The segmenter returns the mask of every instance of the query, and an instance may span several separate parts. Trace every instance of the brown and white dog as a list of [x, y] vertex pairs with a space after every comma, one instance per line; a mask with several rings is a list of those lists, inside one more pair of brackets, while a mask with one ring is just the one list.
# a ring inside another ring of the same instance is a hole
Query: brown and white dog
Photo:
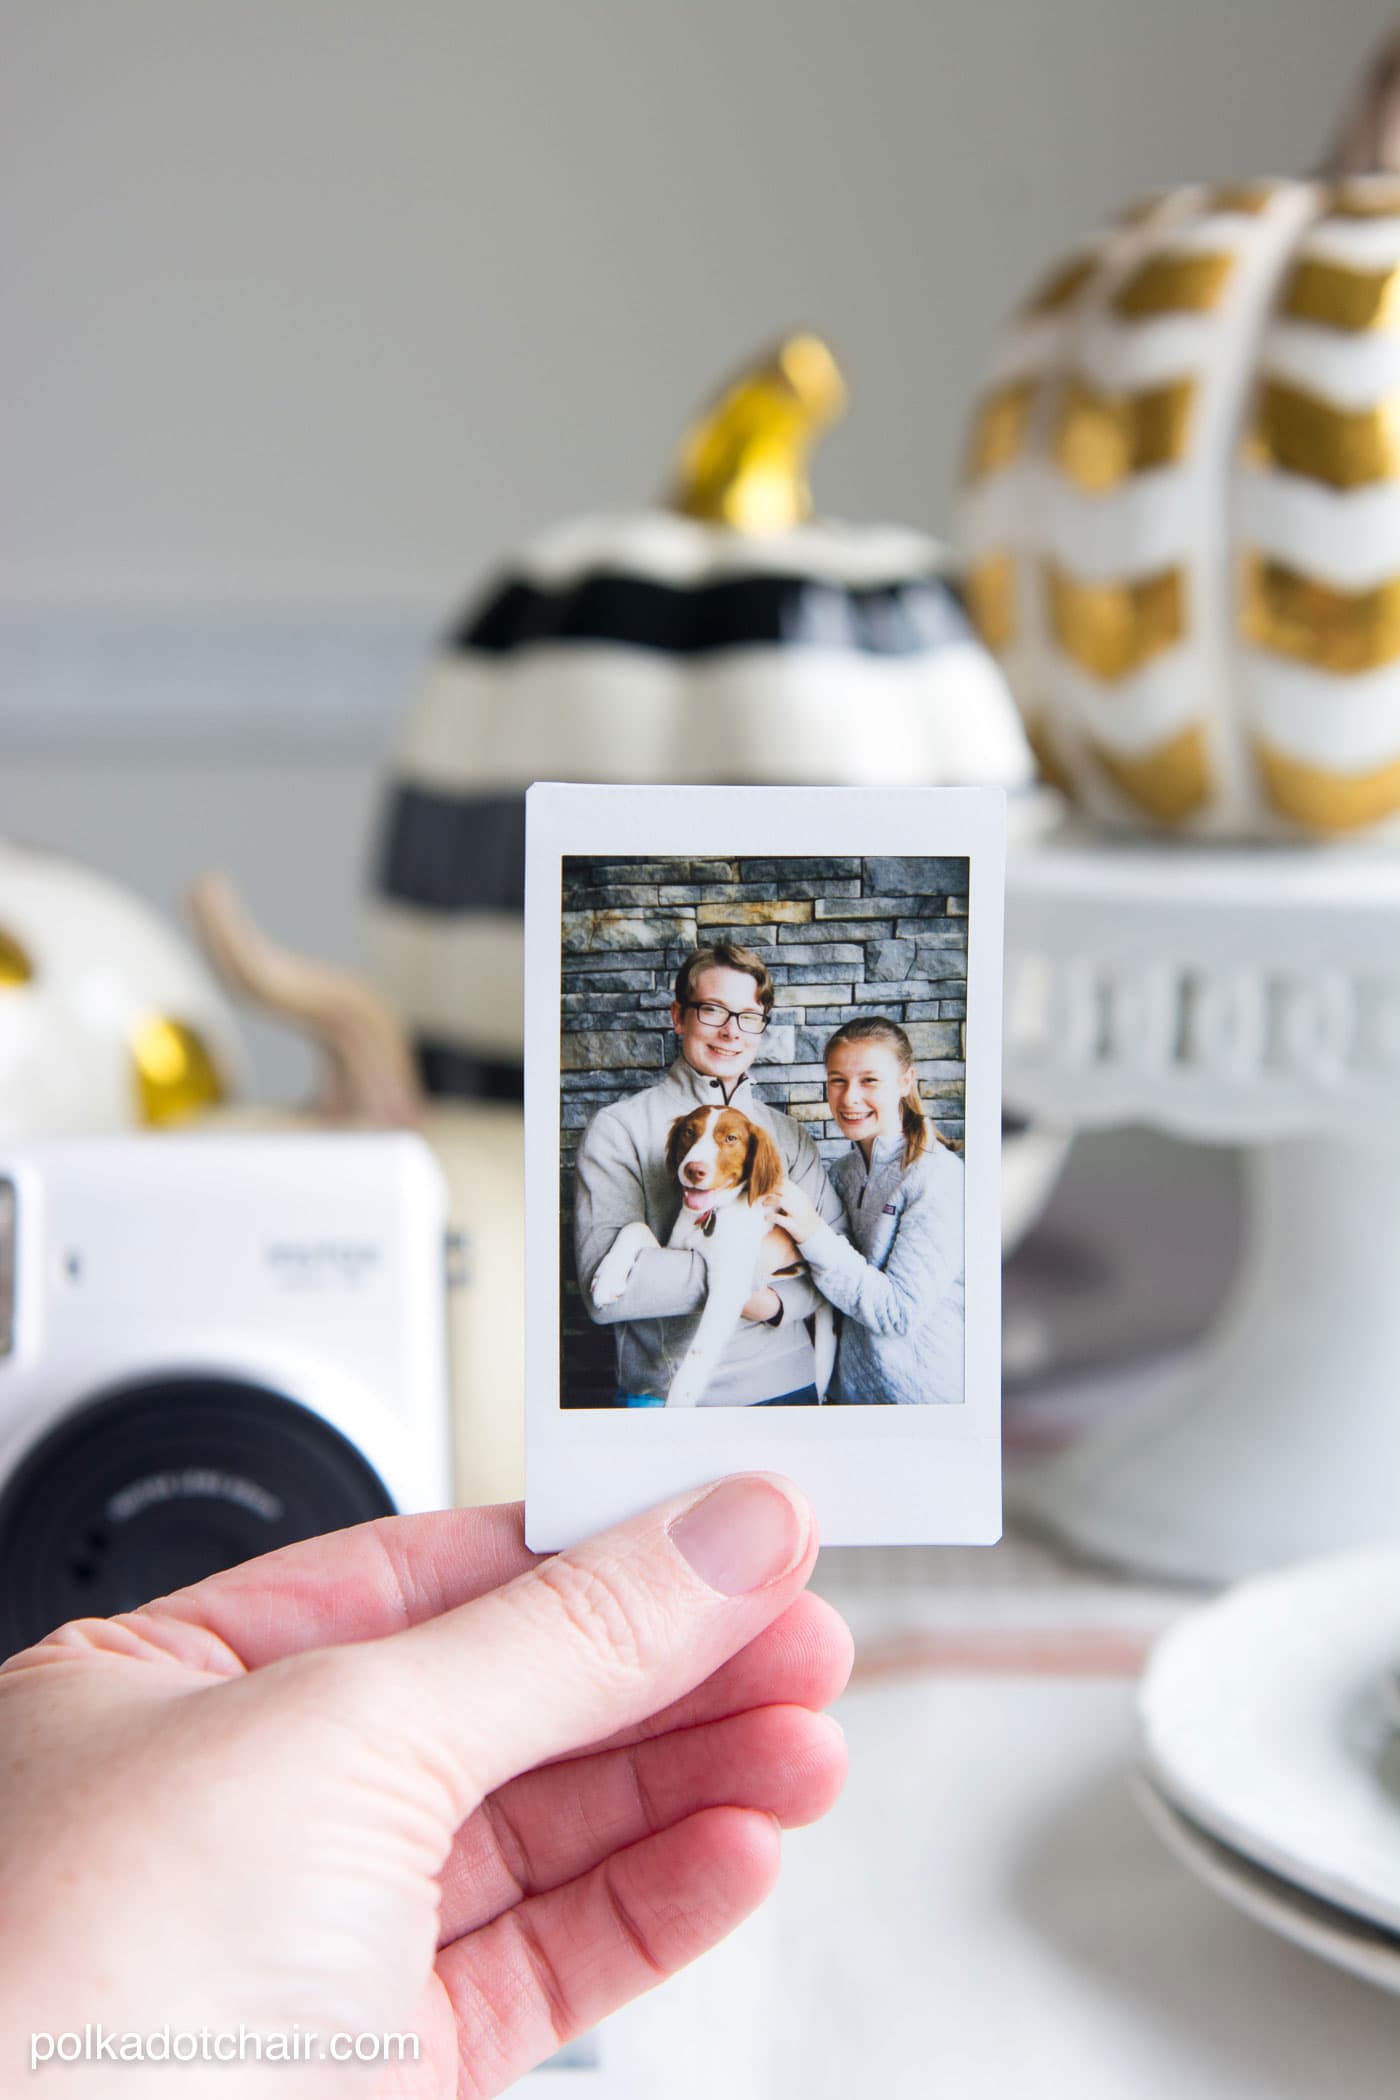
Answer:
[[[749, 1297], [775, 1275], [801, 1273], [802, 1261], [795, 1243], [783, 1229], [770, 1225], [763, 1199], [781, 1189], [785, 1177], [781, 1156], [768, 1133], [736, 1108], [705, 1105], [675, 1119], [668, 1133], [665, 1164], [681, 1188], [681, 1209], [666, 1245], [699, 1253], [706, 1265], [707, 1281], [705, 1305], [689, 1349], [665, 1399], [670, 1407], [697, 1406]], [[621, 1297], [640, 1253], [660, 1244], [644, 1221], [636, 1221], [622, 1228], [595, 1274], [591, 1294], [599, 1309]]]

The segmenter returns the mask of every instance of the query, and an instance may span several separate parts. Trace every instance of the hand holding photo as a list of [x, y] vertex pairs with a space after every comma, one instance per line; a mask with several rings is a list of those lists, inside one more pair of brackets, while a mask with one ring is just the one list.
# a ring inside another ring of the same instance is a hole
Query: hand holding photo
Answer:
[[528, 1206], [527, 1521], [532, 1545], [554, 1546], [672, 1486], [759, 1467], [790, 1473], [814, 1498], [827, 1542], [989, 1540], [999, 1535], [999, 1249], [997, 1229], [1003, 806], [995, 791], [537, 788], [530, 793], [527, 889], [527, 1202]]

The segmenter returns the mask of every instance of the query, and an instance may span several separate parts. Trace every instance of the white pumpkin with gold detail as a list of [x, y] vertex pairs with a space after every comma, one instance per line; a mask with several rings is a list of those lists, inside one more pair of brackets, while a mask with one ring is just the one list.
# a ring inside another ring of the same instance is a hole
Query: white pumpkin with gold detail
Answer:
[[157, 915], [108, 880], [65, 859], [0, 841], [0, 1138], [92, 1134], [178, 1123], [229, 1097], [244, 1077], [244, 1053], [230, 1006], [197, 956]]
[[1044, 773], [1101, 818], [1223, 838], [1400, 832], [1400, 44], [1372, 68], [1325, 177], [1233, 188], [1181, 188], [1117, 219], [1056, 272], [1008, 328], [970, 434], [962, 522], [974, 619], [1004, 665]]

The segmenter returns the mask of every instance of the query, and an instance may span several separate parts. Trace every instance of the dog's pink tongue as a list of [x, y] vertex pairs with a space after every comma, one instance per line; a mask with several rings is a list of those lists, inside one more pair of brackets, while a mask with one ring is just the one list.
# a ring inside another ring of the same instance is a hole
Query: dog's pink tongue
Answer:
[[691, 1188], [687, 1188], [683, 1194], [683, 1200], [686, 1207], [698, 1211], [708, 1208], [711, 1195], [710, 1191]]

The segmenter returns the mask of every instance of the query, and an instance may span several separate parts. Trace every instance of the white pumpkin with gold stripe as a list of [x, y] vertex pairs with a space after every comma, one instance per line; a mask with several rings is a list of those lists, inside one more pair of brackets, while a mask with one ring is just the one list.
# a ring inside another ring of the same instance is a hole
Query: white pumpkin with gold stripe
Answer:
[[1359, 172], [1373, 158], [1400, 169], [1400, 71], [1392, 53], [1370, 75], [1327, 178], [1172, 191], [1114, 221], [1049, 280], [1009, 327], [970, 432], [961, 535], [972, 561], [969, 599], [980, 631], [1002, 660], [1045, 774], [1102, 818], [1218, 837], [1400, 834], [1400, 174]]
[[245, 1053], [230, 1007], [197, 955], [158, 915], [105, 878], [66, 859], [0, 841], [0, 1138], [91, 1134], [178, 1124], [231, 1097], [245, 1078]]

